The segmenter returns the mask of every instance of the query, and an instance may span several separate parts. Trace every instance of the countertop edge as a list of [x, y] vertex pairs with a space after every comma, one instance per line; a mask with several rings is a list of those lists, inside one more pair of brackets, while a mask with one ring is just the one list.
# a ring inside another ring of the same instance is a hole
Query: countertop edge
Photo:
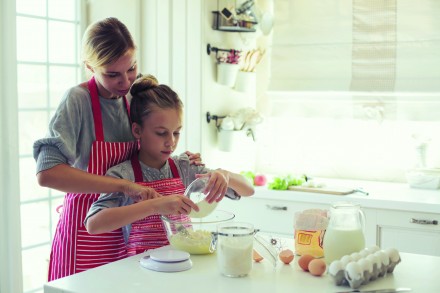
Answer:
[[440, 192], [431, 190], [413, 190], [403, 189], [404, 193], [397, 188], [394, 192], [388, 190], [382, 194], [371, 192], [367, 195], [356, 193], [345, 195], [336, 195], [285, 190], [271, 190], [266, 187], [255, 187], [255, 194], [251, 197], [258, 199], [263, 199], [311, 203], [317, 203], [326, 204], [339, 201], [351, 201], [359, 203], [362, 207], [380, 209], [406, 211], [428, 213], [440, 214]]

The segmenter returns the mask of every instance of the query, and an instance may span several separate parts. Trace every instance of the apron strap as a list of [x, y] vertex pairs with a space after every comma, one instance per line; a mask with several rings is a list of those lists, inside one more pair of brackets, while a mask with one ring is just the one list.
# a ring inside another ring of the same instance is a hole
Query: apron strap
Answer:
[[170, 157], [168, 160], [170, 167], [173, 177], [174, 178], [180, 178], [177, 168], [174, 162]]
[[[96, 141], [104, 141], [104, 137], [102, 117], [98, 91], [95, 79], [93, 76], [88, 82], [88, 87], [91, 97], [92, 110], [93, 114], [95, 129], [95, 133]], [[130, 126], [131, 124], [130, 113], [130, 107], [127, 99], [124, 95], [123, 100], [124, 98], [124, 103], [130, 122]]]
[[[138, 156], [138, 152], [136, 152], [132, 155], [131, 160], [131, 164], [133, 169], [135, 180], [135, 182], [144, 182], [143, 178], [142, 171]], [[174, 162], [170, 157], [168, 160], [173, 177], [174, 178], [180, 178], [177, 168]]]
[[131, 158], [131, 164], [133, 169], [135, 180], [134, 182], [142, 182], [144, 181], [140, 164], [138, 157], [138, 152], [134, 152]]

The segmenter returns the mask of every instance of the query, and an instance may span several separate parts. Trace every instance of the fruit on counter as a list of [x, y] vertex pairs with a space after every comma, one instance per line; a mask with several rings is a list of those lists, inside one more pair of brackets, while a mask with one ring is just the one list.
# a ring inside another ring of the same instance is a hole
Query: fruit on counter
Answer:
[[286, 250], [282, 250], [279, 254], [279, 259], [285, 264], [290, 264], [291, 260], [292, 262], [294, 258], [294, 252], [289, 249], [284, 249]]
[[278, 190], [287, 190], [289, 186], [295, 186], [302, 185], [305, 181], [306, 183], [307, 179], [306, 175], [296, 176], [290, 175], [289, 175], [282, 177], [283, 176], [274, 177], [273, 180], [268, 186], [269, 189]]
[[265, 175], [261, 174], [255, 174], [254, 172], [250, 171], [243, 171], [239, 173], [246, 178], [249, 182], [251, 184], [255, 186], [262, 186], [266, 185], [267, 181], [267, 179]]
[[239, 173], [246, 178], [249, 182], [249, 183], [253, 185], [254, 183], [255, 173], [251, 171], [243, 171]]
[[305, 271], [309, 271], [309, 264], [312, 260], [316, 259], [311, 255], [305, 254], [301, 256], [298, 261], [298, 265]]
[[288, 181], [283, 178], [279, 177], [275, 177], [271, 183], [269, 183], [268, 187], [269, 189], [278, 190], [287, 190], [288, 186]]
[[311, 274], [315, 276], [319, 276], [323, 275], [326, 270], [326, 264], [324, 260], [322, 259], [314, 259], [310, 261], [308, 265], [308, 269]]
[[253, 180], [253, 184], [256, 186], [262, 186], [266, 185], [267, 181], [267, 179], [265, 175], [256, 175]]
[[254, 248], [253, 253], [253, 259], [255, 262], [259, 262], [263, 260], [263, 258]]

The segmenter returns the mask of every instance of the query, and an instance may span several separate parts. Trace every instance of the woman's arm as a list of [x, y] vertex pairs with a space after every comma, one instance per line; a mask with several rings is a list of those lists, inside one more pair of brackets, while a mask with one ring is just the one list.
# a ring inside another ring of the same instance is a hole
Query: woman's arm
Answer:
[[166, 215], [173, 214], [189, 214], [192, 209], [199, 210], [197, 206], [188, 198], [182, 195], [171, 195], [140, 202], [126, 206], [109, 208], [103, 209], [88, 218], [86, 222], [86, 229], [91, 234], [98, 234], [113, 231], [127, 225], [151, 215], [156, 214]]
[[64, 192], [79, 193], [106, 193], [121, 192], [131, 197], [136, 201], [143, 199], [148, 199], [155, 198], [160, 196], [154, 189], [136, 184], [128, 180], [106, 176], [95, 175], [75, 168], [65, 164], [60, 164], [49, 169], [42, 171], [36, 175], [38, 182], [41, 186], [56, 189]]

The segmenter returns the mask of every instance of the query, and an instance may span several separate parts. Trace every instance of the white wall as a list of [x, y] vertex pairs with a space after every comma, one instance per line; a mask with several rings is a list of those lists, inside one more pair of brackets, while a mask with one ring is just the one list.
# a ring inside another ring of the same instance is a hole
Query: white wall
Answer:
[[15, 12], [15, 1], [9, 0], [2, 0], [0, 3], [0, 62], [1, 66], [0, 93], [0, 201], [0, 293], [18, 292], [22, 292], [20, 224], [20, 202], [19, 183], [18, 158], [18, 120], [17, 99], [16, 76], [17, 72], [16, 63]]

